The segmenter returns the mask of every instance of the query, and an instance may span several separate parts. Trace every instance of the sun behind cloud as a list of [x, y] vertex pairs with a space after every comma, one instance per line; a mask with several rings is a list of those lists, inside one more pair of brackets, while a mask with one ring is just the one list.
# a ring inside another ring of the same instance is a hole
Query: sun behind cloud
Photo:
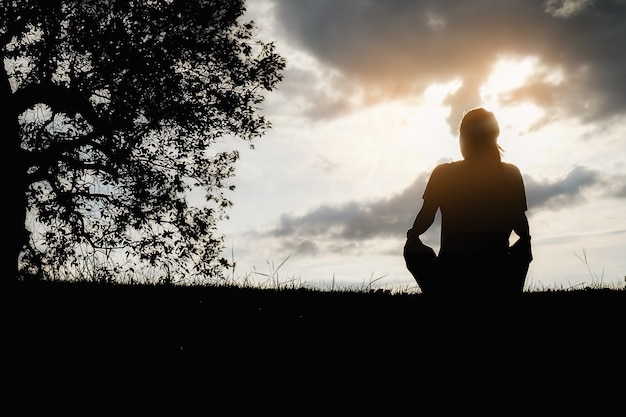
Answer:
[[538, 58], [530, 56], [520, 58], [513, 58], [503, 57], [497, 60], [493, 66], [488, 79], [481, 90], [481, 94], [488, 100], [493, 99], [498, 95], [517, 88], [523, 85], [528, 78], [533, 74], [538, 62]]
[[540, 77], [544, 83], [554, 84], [562, 81], [556, 71], [550, 71], [542, 66], [538, 58], [533, 56], [523, 57], [502, 57], [495, 62], [485, 83], [481, 86], [480, 93], [483, 102], [483, 106], [494, 113], [498, 119], [501, 130], [500, 143], [505, 149], [505, 159], [524, 167], [531, 166], [541, 152], [541, 148], [547, 145], [543, 140], [522, 140], [522, 137], [529, 137], [528, 132], [532, 132], [545, 115], [545, 111], [537, 104], [531, 100], [518, 100], [512, 99], [515, 93], [535, 82]]

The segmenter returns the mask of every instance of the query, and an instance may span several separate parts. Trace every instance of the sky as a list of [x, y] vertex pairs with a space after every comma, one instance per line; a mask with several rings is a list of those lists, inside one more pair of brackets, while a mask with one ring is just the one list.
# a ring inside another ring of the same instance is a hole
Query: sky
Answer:
[[[239, 149], [228, 220], [219, 223], [226, 243], [225, 256], [237, 263], [231, 277], [258, 284], [295, 282], [324, 288], [355, 287], [386, 288], [407, 291], [418, 289], [401, 256], [406, 235], [421, 205], [423, 190], [433, 168], [441, 163], [462, 159], [458, 144], [458, 125], [465, 111], [479, 106], [494, 112], [499, 122], [503, 161], [519, 166], [525, 182], [534, 259], [528, 273], [525, 290], [577, 288], [595, 285], [624, 285], [626, 273], [626, 91], [626, 1], [560, 0], [535, 1], [395, 0], [249, 0], [245, 20], [255, 20], [258, 39], [273, 43], [287, 62], [282, 83], [266, 97], [261, 109], [273, 126], [252, 148], [238, 141], [223, 144]], [[421, 240], [439, 250], [439, 218]]]

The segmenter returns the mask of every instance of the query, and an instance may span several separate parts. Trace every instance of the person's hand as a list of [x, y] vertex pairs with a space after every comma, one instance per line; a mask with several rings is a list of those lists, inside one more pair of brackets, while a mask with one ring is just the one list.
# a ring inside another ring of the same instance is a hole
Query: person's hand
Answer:
[[427, 246], [418, 238], [407, 238], [404, 247], [404, 253], [407, 254], [428, 255], [429, 256], [435, 257], [436, 255], [434, 251], [431, 247]]
[[516, 260], [523, 264], [529, 264], [533, 259], [530, 240], [530, 236], [526, 237], [522, 237], [515, 242], [509, 249], [510, 255]]

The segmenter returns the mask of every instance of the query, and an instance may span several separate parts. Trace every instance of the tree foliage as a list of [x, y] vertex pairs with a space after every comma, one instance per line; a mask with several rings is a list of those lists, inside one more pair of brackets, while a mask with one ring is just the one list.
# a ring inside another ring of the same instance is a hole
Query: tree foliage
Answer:
[[[91, 264], [92, 278], [119, 280], [126, 276], [168, 280], [172, 282], [202, 282], [220, 278], [228, 262], [220, 256], [224, 239], [218, 232], [216, 223], [227, 215], [229, 180], [234, 174], [237, 151], [215, 151], [217, 141], [241, 139], [250, 144], [272, 126], [260, 112], [265, 93], [277, 88], [285, 62], [275, 51], [273, 43], [256, 39], [254, 22], [241, 22], [245, 8], [243, 0], [44, 0], [40, 1], [8, 0], [0, 5], [0, 31], [5, 80], [0, 97], [9, 110], [2, 117], [2, 123], [10, 127], [2, 132], [4, 152], [14, 163], [3, 168], [10, 216], [3, 226], [13, 234], [3, 242], [14, 247], [6, 264], [17, 264], [16, 253], [20, 253], [20, 275], [56, 278], [62, 273], [77, 272]], [[190, 204], [190, 192], [204, 194], [205, 204]]]

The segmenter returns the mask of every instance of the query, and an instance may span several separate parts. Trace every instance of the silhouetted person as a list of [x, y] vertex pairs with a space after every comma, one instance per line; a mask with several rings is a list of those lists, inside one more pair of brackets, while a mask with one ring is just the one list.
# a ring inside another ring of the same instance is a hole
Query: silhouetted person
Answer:
[[[411, 228], [407, 232], [407, 240], [403, 250], [406, 264], [424, 294], [457, 295], [508, 295], [521, 294], [532, 257], [528, 220], [526, 216], [527, 204], [523, 180], [519, 170], [515, 165], [502, 162], [500, 156], [501, 149], [497, 142], [500, 130], [496, 119], [492, 113], [482, 108], [478, 108], [465, 113], [459, 128], [461, 150], [464, 160], [438, 165], [433, 171], [423, 194], [423, 204]], [[433, 223], [437, 210], [441, 210], [441, 235], [440, 250], [437, 257], [433, 249], [423, 244], [419, 238]], [[513, 231], [520, 238], [510, 247], [509, 238]]]

